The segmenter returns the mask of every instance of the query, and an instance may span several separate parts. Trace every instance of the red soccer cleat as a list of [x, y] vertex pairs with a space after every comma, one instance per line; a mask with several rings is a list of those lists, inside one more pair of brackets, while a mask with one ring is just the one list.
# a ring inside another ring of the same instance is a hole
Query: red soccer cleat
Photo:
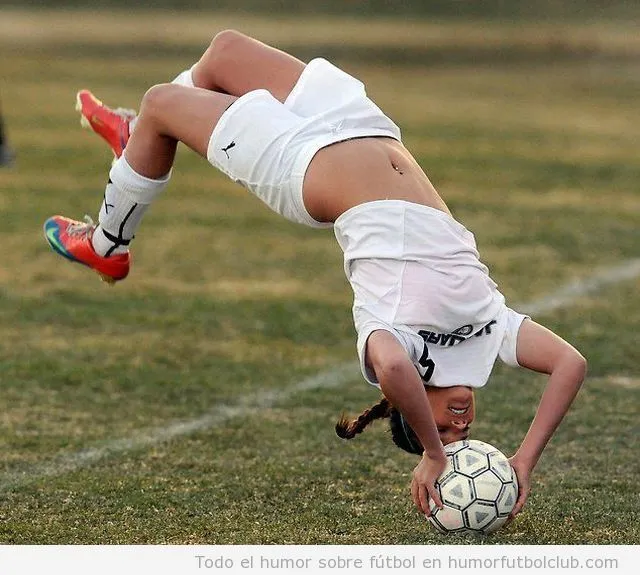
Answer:
[[86, 222], [80, 222], [58, 215], [47, 219], [44, 225], [45, 238], [53, 250], [62, 256], [72, 261], [85, 265], [97, 272], [103, 281], [111, 284], [123, 279], [128, 275], [130, 266], [130, 256], [129, 252], [104, 257], [97, 254], [92, 246], [91, 237], [96, 226], [87, 215], [85, 218]]
[[80, 90], [76, 96], [76, 109], [81, 115], [81, 125], [86, 128], [90, 128], [107, 142], [117, 159], [121, 156], [130, 136], [130, 123], [136, 116], [136, 111], [122, 108], [112, 109], [105, 105], [88, 90]]

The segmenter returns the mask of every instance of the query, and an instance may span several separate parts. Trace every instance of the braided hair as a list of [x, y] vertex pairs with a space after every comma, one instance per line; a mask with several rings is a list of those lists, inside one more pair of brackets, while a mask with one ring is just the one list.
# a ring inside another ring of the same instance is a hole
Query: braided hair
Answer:
[[340, 438], [347, 439], [351, 439], [363, 431], [365, 427], [375, 420], [378, 419], [390, 417], [391, 405], [387, 399], [383, 397], [378, 403], [367, 409], [358, 417], [350, 422], [344, 414], [336, 424], [335, 429], [336, 433]]
[[390, 428], [392, 439], [396, 446], [410, 453], [421, 455], [423, 452], [423, 448], [415, 433], [399, 410], [393, 407], [387, 399], [383, 397], [378, 403], [367, 409], [355, 419], [350, 421], [344, 414], [336, 424], [335, 429], [336, 433], [340, 438], [347, 439], [351, 439], [361, 432], [372, 422], [377, 419], [389, 418], [390, 422]]

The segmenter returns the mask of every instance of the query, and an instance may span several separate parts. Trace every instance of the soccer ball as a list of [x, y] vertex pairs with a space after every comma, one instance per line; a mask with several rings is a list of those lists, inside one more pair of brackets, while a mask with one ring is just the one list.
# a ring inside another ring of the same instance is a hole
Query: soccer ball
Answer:
[[464, 533], [487, 534], [493, 533], [505, 524], [517, 500], [518, 494], [517, 477], [506, 456], [494, 446], [478, 440], [463, 440], [446, 445], [447, 465], [436, 484], [444, 507], [440, 509], [430, 500], [431, 515], [428, 520], [442, 533]]

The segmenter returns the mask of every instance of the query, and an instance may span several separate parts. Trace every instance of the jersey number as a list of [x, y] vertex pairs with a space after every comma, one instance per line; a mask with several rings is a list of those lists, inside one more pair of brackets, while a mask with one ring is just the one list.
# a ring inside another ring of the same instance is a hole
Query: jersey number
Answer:
[[425, 342], [423, 352], [419, 360], [420, 365], [425, 368], [425, 372], [421, 376], [422, 380], [426, 383], [428, 383], [432, 377], [435, 369], [435, 362], [429, 358], [429, 351], [427, 346]]

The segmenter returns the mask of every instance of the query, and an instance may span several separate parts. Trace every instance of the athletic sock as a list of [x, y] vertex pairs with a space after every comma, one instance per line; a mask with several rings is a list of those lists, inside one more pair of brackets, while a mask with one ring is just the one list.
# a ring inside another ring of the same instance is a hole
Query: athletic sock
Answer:
[[160, 194], [167, 184], [170, 178], [170, 173], [158, 180], [148, 178], [137, 173], [128, 163], [123, 155], [112, 166], [99, 215], [99, 224], [94, 231], [92, 238], [92, 243], [95, 250], [99, 255], [106, 256], [126, 252], [129, 244], [141, 222], [142, 218], [148, 207], [156, 196]]
[[132, 134], [138, 121], [139, 117], [137, 114], [136, 116], [132, 118], [129, 122], [129, 131], [130, 135]]
[[[159, 180], [150, 179], [135, 172], [128, 163], [123, 155], [112, 166], [99, 215], [99, 224], [94, 231], [92, 238], [92, 243], [95, 250], [99, 255], [106, 256], [125, 252], [148, 207], [153, 200], [168, 184], [170, 174]], [[192, 77], [192, 68], [182, 71], [171, 83], [189, 87], [195, 87]], [[129, 127], [130, 133], [134, 131], [138, 116], [130, 121]]]

